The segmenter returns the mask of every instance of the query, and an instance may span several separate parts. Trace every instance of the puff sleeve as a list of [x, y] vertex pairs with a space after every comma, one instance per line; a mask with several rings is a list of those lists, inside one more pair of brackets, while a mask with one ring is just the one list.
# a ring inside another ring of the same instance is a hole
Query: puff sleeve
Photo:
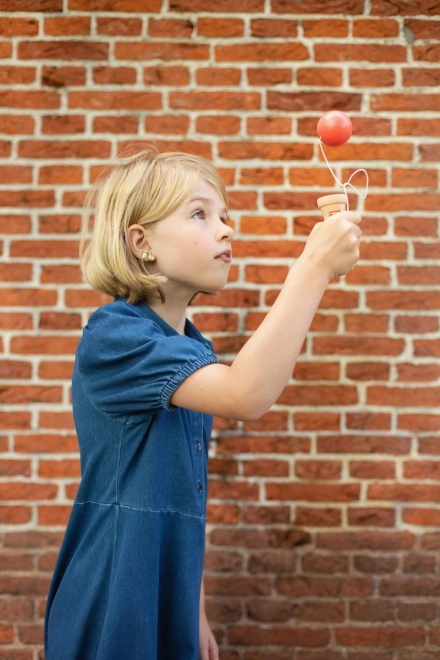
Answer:
[[179, 334], [151, 311], [123, 303], [113, 303], [102, 308], [93, 314], [84, 330], [77, 352], [77, 368], [86, 394], [92, 404], [103, 413], [119, 417], [142, 416], [147, 412], [156, 412], [162, 409], [171, 410], [175, 407], [170, 403], [170, 398], [179, 385], [197, 369], [218, 361], [209, 342], [203, 338], [193, 326], [189, 324], [190, 336]]

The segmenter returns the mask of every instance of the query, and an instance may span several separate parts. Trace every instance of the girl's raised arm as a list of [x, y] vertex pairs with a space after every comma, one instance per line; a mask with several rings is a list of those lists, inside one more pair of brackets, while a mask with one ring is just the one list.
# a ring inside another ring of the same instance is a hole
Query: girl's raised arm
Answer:
[[171, 403], [177, 406], [225, 418], [244, 420], [255, 420], [264, 414], [275, 402], [290, 378], [308, 330], [326, 287], [331, 279], [349, 272], [354, 266], [359, 257], [359, 240], [362, 234], [358, 226], [361, 219], [358, 213], [342, 212], [314, 226], [302, 254], [290, 270], [280, 294], [260, 326], [237, 355], [231, 366], [216, 364], [204, 367], [191, 374], [176, 390], [171, 398]]

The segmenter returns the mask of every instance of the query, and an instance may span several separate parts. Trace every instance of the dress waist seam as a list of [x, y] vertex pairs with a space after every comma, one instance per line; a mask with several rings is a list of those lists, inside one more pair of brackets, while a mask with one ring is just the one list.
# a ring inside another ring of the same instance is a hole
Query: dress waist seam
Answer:
[[203, 521], [206, 521], [206, 516], [200, 516], [192, 514], [176, 509], [155, 509], [144, 507], [139, 507], [128, 505], [123, 504], [119, 502], [113, 502], [107, 503], [98, 501], [90, 500], [79, 502], [74, 502], [73, 506], [80, 506], [89, 504], [93, 504], [106, 507], [116, 507], [120, 508], [146, 512], [151, 513], [156, 513], [160, 514], [165, 513], [174, 513], [192, 518]]

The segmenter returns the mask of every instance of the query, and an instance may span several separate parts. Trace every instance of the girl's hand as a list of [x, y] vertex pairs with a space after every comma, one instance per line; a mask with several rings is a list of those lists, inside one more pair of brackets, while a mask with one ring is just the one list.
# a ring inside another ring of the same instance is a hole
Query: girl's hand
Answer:
[[362, 218], [357, 212], [346, 211], [331, 216], [323, 222], [317, 223], [311, 232], [303, 252], [300, 258], [308, 259], [326, 272], [329, 280], [345, 274], [353, 269], [359, 257], [359, 243], [362, 233], [358, 225]]
[[201, 611], [200, 614], [199, 640], [200, 660], [219, 660], [219, 652], [217, 643], [211, 630], [205, 613]]

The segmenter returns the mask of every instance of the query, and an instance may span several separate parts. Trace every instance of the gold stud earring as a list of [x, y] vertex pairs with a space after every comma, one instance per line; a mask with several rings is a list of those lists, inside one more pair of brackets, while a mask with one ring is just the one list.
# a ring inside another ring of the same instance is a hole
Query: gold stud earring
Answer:
[[151, 252], [147, 251], [147, 252], [142, 253], [141, 260], [155, 261], [155, 257], [154, 256]]

